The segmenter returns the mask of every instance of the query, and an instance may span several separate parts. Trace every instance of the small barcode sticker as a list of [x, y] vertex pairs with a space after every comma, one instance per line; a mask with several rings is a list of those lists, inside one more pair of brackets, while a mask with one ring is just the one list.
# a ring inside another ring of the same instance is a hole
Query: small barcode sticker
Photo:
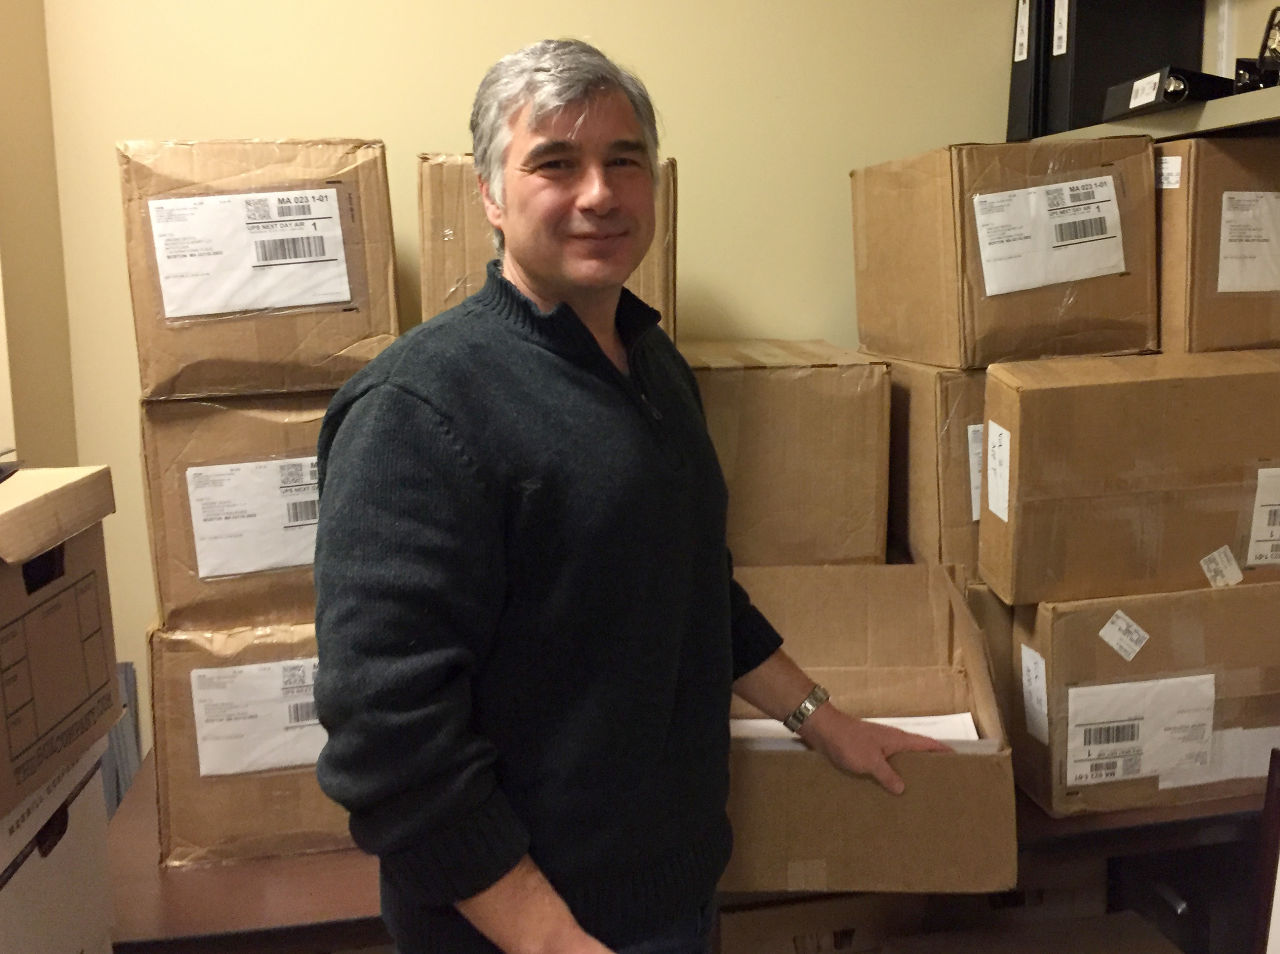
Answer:
[[1156, 100], [1162, 73], [1158, 72], [1137, 80], [1132, 85], [1129, 107], [1131, 109], [1152, 103]]
[[286, 501], [286, 521], [288, 526], [295, 526], [305, 523], [318, 521], [318, 500]]
[[1135, 722], [1118, 724], [1084, 727], [1084, 742], [1085, 746], [1108, 745], [1119, 743], [1137, 741], [1139, 737], [1139, 723]]
[[1257, 485], [1251, 531], [1251, 538], [1247, 561], [1252, 566], [1280, 564], [1280, 468], [1266, 467], [1258, 469]]
[[1059, 223], [1054, 225], [1055, 241], [1057, 245], [1094, 239], [1108, 235], [1107, 221], [1103, 216], [1079, 221]]
[[283, 261], [313, 259], [323, 259], [326, 255], [324, 238], [317, 236], [302, 236], [296, 237], [264, 240], [254, 242], [257, 264], [266, 264]]
[[1202, 559], [1200, 563], [1211, 585], [1216, 588], [1238, 585], [1244, 579], [1238, 564], [1230, 547], [1225, 545]]
[[1100, 637], [1114, 649], [1127, 661], [1132, 661], [1149, 639], [1149, 634], [1125, 613], [1118, 609], [1099, 632]]
[[317, 710], [314, 701], [294, 703], [288, 704], [288, 720], [291, 725], [311, 723], [317, 721]]

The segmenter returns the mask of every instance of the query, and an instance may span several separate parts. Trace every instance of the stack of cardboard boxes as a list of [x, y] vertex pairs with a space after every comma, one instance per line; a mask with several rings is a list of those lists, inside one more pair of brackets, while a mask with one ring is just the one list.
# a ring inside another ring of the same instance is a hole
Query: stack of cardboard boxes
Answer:
[[319, 792], [313, 763], [324, 737], [310, 700], [315, 666], [313, 558], [317, 513], [316, 438], [332, 392], [395, 338], [398, 328], [393, 275], [393, 247], [383, 144], [374, 140], [127, 142], [119, 149], [131, 285], [142, 388], [141, 418], [148, 513], [160, 619], [150, 638], [162, 861], [178, 865], [349, 845], [345, 813]]

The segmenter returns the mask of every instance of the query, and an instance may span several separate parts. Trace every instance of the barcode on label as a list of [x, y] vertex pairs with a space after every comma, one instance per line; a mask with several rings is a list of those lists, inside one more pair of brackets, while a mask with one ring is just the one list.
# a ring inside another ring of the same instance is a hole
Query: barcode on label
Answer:
[[1118, 762], [1113, 760], [1104, 762], [1095, 762], [1090, 764], [1090, 774], [1114, 774], [1118, 766]]
[[1071, 202], [1075, 204], [1090, 202], [1095, 201], [1095, 192], [1093, 188], [1082, 188], [1071, 193], [1069, 197]]
[[310, 500], [286, 501], [287, 523], [291, 525], [314, 522], [318, 520], [318, 500], [312, 499]]
[[315, 701], [293, 703], [288, 704], [288, 720], [291, 725], [318, 721]]
[[279, 205], [277, 211], [279, 216], [284, 217], [310, 216], [311, 212], [311, 205], [307, 203], [290, 205], [284, 204]]
[[1103, 745], [1137, 741], [1139, 733], [1139, 723], [1118, 723], [1107, 725], [1084, 728], [1084, 746]]
[[1057, 223], [1054, 225], [1055, 241], [1060, 242], [1072, 242], [1108, 235], [1107, 222], [1105, 216], [1083, 220]]
[[1267, 517], [1267, 523], [1269, 527], [1273, 527], [1280, 526], [1280, 508], [1276, 508], [1269, 511]]
[[245, 198], [246, 221], [251, 222], [257, 222], [270, 221], [272, 217], [269, 198]]
[[295, 237], [261, 240], [253, 243], [258, 264], [280, 261], [317, 258], [325, 256], [325, 244], [323, 236], [299, 236]]

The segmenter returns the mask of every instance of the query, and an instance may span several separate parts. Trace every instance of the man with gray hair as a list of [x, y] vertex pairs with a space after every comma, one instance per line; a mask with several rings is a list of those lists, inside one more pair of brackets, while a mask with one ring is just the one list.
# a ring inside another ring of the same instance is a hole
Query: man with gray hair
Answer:
[[727, 815], [729, 698], [735, 691], [850, 772], [872, 775], [894, 793], [903, 785], [886, 758], [903, 749], [937, 749], [937, 743], [849, 717], [782, 652], [780, 637], [734, 581], [725, 538], [726, 491], [690, 370], [658, 325], [658, 314], [622, 287], [653, 240], [658, 131], [645, 86], [585, 42], [560, 40], [536, 43], [497, 62], [479, 86], [471, 121], [479, 186], [500, 250], [481, 292], [400, 338], [334, 396], [320, 438], [321, 515], [315, 563], [320, 664], [315, 696], [329, 739], [317, 767], [322, 788], [350, 810], [353, 839], [381, 859], [383, 916], [400, 952], [627, 952], [651, 954], [706, 951], [715, 887], [732, 849]]

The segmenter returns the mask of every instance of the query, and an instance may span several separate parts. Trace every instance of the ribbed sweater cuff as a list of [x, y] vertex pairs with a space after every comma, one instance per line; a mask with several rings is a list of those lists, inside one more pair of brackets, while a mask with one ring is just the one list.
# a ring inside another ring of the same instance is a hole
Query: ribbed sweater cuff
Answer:
[[512, 869], [529, 850], [529, 834], [501, 792], [496, 789], [471, 814], [457, 819], [452, 826], [426, 834], [421, 845], [380, 857], [382, 874], [397, 890], [428, 905], [447, 905], [472, 896], [487, 888]]

